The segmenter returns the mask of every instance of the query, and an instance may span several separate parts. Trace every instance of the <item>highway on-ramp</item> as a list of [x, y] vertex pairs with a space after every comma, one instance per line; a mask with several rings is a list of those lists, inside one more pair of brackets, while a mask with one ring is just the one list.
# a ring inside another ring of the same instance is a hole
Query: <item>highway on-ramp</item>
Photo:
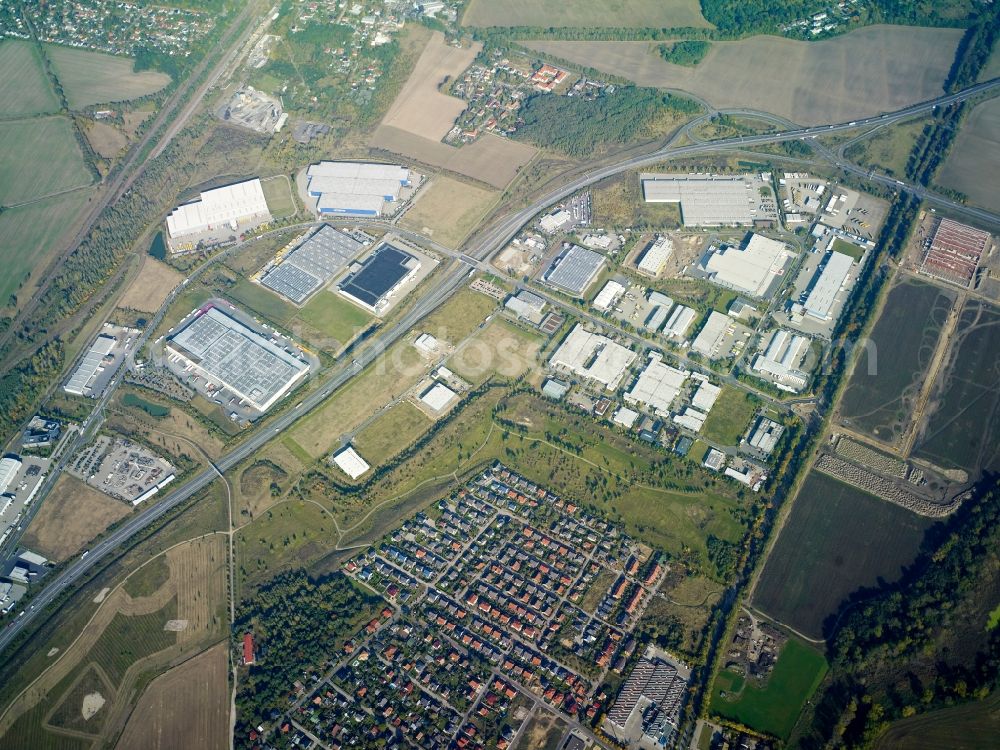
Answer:
[[[128, 520], [46, 583], [30, 604], [0, 635], [0, 652], [4, 649], [53, 602], [65, 591], [132, 537], [215, 480], [217, 476], [245, 459], [298, 419], [319, 405], [334, 391], [374, 362], [380, 354], [458, 290], [471, 270], [486, 268], [489, 260], [529, 221], [544, 208], [606, 178], [634, 169], [655, 164], [665, 159], [735, 147], [742, 148], [839, 132], [877, 123], [885, 125], [940, 106], [945, 106], [1000, 87], [1000, 79], [992, 79], [964, 90], [884, 115], [846, 123], [734, 138], [680, 147], [666, 146], [651, 153], [632, 157], [581, 175], [523, 209], [497, 221], [474, 240], [474, 246], [466, 250], [398, 322], [373, 337], [359, 348], [352, 361], [339, 364], [303, 401], [299, 408], [289, 410], [257, 428], [254, 434], [210, 467], [203, 470], [157, 503]], [[921, 187], [858, 170], [863, 177], [909, 191], [925, 199], [1000, 225], [1000, 216], [991, 212], [964, 206], [936, 195]]]

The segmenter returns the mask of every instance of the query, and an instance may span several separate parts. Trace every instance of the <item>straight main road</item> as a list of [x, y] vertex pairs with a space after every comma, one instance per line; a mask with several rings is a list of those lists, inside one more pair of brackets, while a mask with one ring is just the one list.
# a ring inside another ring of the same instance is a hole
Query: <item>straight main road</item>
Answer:
[[[300, 408], [288, 411], [258, 428], [252, 436], [216, 462], [219, 471], [224, 472], [246, 458], [295, 421], [319, 405], [333, 392], [374, 362], [381, 353], [458, 290], [471, 270], [486, 268], [493, 255], [501, 250], [519, 230], [544, 208], [606, 178], [672, 158], [727, 148], [767, 144], [839, 132], [878, 122], [886, 124], [1000, 88], [1000, 77], [960, 91], [891, 113], [852, 122], [729, 139], [680, 147], [669, 144], [651, 153], [632, 157], [579, 176], [523, 209], [497, 221], [474, 240], [472, 245], [398, 322], [364, 344], [351, 362], [338, 365], [320, 386], [304, 399]], [[50, 580], [33, 599], [31, 605], [0, 634], [1, 652], [52, 603], [106, 557], [136, 534], [165, 515], [216, 479], [218, 475], [214, 466], [204, 470], [153, 506], [133, 517]], [[896, 180], [890, 180], [896, 187], [945, 205], [954, 210], [968, 207], [928, 193], [925, 189]], [[1000, 215], [978, 210], [984, 220], [1000, 225]], [[889, 178], [875, 179], [885, 185]], [[872, 179], [865, 171], [861, 176]]]

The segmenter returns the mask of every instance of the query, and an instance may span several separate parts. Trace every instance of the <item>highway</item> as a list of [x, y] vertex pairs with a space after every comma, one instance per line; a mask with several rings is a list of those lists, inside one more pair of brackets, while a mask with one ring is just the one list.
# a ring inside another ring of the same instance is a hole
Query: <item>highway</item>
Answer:
[[[135, 515], [46, 583], [30, 604], [0, 635], [0, 653], [57, 598], [130, 538], [165, 515], [216, 479], [219, 472], [224, 472], [248, 457], [284, 429], [322, 403], [330, 394], [375, 361], [378, 356], [460, 288], [471, 270], [486, 268], [490, 259], [506, 245], [522, 227], [544, 208], [608, 177], [680, 156], [797, 139], [849, 130], [875, 123], [886, 124], [1000, 88], [1000, 77], [969, 88], [891, 113], [847, 123], [798, 129], [761, 135], [739, 137], [681, 147], [665, 146], [651, 153], [632, 157], [581, 175], [537, 200], [529, 206], [497, 221], [473, 239], [473, 246], [464, 250], [451, 266], [400, 320], [362, 345], [351, 362], [338, 364], [320, 385], [304, 398], [300, 408], [289, 410], [258, 427], [250, 437], [219, 460], [214, 467], [206, 468], [154, 505]], [[970, 208], [929, 193], [925, 189], [859, 170], [863, 177], [907, 191], [954, 210]], [[981, 219], [1000, 225], [1000, 216], [984, 210], [974, 209]], [[168, 307], [166, 302], [155, 320], [160, 320]], [[178, 293], [175, 289], [167, 303]], [[156, 327], [151, 323], [147, 331]]]

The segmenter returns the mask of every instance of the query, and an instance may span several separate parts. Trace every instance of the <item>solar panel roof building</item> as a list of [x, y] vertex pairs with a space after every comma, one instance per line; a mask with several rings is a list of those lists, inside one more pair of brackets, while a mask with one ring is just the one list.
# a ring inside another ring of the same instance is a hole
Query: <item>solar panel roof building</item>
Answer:
[[378, 314], [396, 290], [416, 274], [420, 267], [420, 261], [412, 255], [390, 244], [382, 244], [354, 271], [340, 283], [338, 289], [341, 294], [373, 313]]
[[577, 245], [572, 245], [554, 259], [544, 278], [547, 283], [559, 289], [576, 296], [581, 296], [593, 282], [605, 264], [605, 256]]
[[309, 365], [239, 321], [211, 305], [207, 310], [200, 311], [169, 340], [166, 347], [170, 353], [181, 358], [193, 370], [220, 387], [227, 389], [263, 413], [308, 374]]
[[324, 225], [288, 254], [280, 263], [269, 270], [261, 279], [261, 284], [299, 305], [331, 278], [346, 267], [363, 247], [362, 243], [328, 225]]

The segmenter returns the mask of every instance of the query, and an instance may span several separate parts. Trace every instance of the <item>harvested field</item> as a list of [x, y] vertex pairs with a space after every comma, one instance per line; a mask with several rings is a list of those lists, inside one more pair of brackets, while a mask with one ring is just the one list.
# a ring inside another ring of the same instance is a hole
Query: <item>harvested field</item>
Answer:
[[604, 0], [495, 0], [471, 0], [461, 23], [466, 26], [495, 27], [524, 26], [589, 28], [593, 27], [660, 28], [709, 28], [713, 26], [703, 17], [697, 0], [622, 0], [610, 3]]
[[914, 454], [946, 468], [960, 468], [966, 470], [974, 481], [983, 471], [997, 471], [1000, 467], [1000, 389], [996, 386], [1000, 379], [1000, 309], [977, 300], [970, 300], [962, 312], [948, 357], [933, 388], [925, 422], [917, 439]]
[[400, 225], [425, 234], [449, 248], [457, 248], [461, 242], [476, 226], [497, 199], [497, 192], [477, 187], [443, 176], [438, 176], [422, 190], [413, 206], [404, 214]]
[[[3, 279], [0, 283], [0, 304], [6, 305], [9, 296], [16, 293], [21, 298], [20, 286], [31, 274], [35, 274], [34, 282], [41, 281], [41, 274], [49, 255], [59, 249], [62, 240], [73, 232], [82, 210], [93, 194], [93, 190], [75, 190], [74, 192], [0, 212], [0, 262], [4, 269]], [[29, 292], [35, 285], [26, 283], [23, 292]]]
[[85, 163], [70, 120], [65, 117], [57, 116], [0, 123], [0, 205], [13, 206], [60, 192], [88, 186], [94, 181]]
[[90, 145], [96, 153], [107, 159], [112, 159], [119, 155], [128, 145], [128, 139], [122, 132], [115, 127], [103, 122], [94, 121], [86, 123], [85, 134]]
[[806, 125], [847, 121], [897, 109], [941, 94], [963, 31], [959, 29], [916, 28], [896, 26], [870, 26], [841, 36], [816, 42], [806, 42], [767, 36], [756, 36], [733, 42], [715, 42], [702, 62], [693, 67], [668, 64], [656, 52], [656, 42], [542, 41], [528, 43], [530, 47], [540, 52], [627, 78], [640, 85], [683, 90], [706, 100], [717, 108], [744, 108], [767, 111]]
[[119, 302], [119, 307], [148, 313], [156, 313], [169, 294], [184, 278], [181, 274], [166, 264], [151, 257], [145, 257], [139, 274], [126, 291]]
[[991, 99], [977, 105], [968, 116], [936, 178], [938, 184], [961, 192], [968, 196], [971, 202], [994, 211], [1000, 211], [1000, 99]]
[[477, 42], [468, 47], [458, 48], [447, 44], [442, 33], [434, 32], [417, 62], [406, 84], [397, 97], [382, 121], [381, 125], [403, 129], [415, 135], [439, 142], [452, 128], [455, 120], [466, 108], [465, 100], [442, 93], [439, 88], [445, 81], [460, 76], [473, 61], [483, 46]]
[[0, 43], [0, 70], [5, 71], [0, 83], [0, 99], [3, 103], [2, 112], [4, 116], [31, 115], [59, 111], [59, 102], [43, 70], [40, 57], [34, 44], [28, 41], [11, 39]]
[[151, 750], [165, 750], [184, 747], [189, 748], [222, 749], [229, 746], [229, 709], [227, 697], [227, 647], [224, 641], [154, 679], [144, 692], [116, 746], [120, 750], [139, 748]]
[[932, 525], [931, 521], [813, 470], [808, 476], [794, 503], [792, 510], [767, 560], [753, 596], [753, 604], [770, 616], [812, 638], [823, 638], [825, 621], [836, 614], [842, 603], [857, 589], [876, 585], [879, 579], [894, 582], [917, 555], [925, 532]]
[[843, 424], [887, 443], [893, 443], [903, 434], [910, 423], [913, 409], [944, 324], [954, 301], [954, 295], [922, 281], [908, 279], [890, 291], [882, 312], [869, 337], [869, 345], [858, 359], [840, 405], [840, 416]]
[[152, 71], [134, 72], [132, 58], [115, 56], [93, 51], [49, 44], [45, 46], [45, 51], [65, 92], [70, 108], [77, 109], [100, 103], [126, 101], [154, 93], [170, 83], [170, 77], [164, 73]]
[[420, 162], [478, 180], [499, 189], [503, 189], [538, 152], [534, 147], [487, 133], [474, 142], [458, 148], [422, 137], [401, 129], [383, 125], [378, 128], [369, 142], [371, 148], [383, 150], [416, 160]]
[[76, 554], [113, 523], [130, 514], [131, 509], [128, 505], [86, 485], [83, 481], [64, 473], [44, 501], [25, 533], [23, 541], [26, 546], [54, 561], [61, 562]]
[[227, 624], [226, 611], [226, 544], [224, 535], [214, 534], [171, 549], [165, 554], [170, 570], [170, 578], [177, 591], [177, 618], [187, 622], [187, 627], [178, 633], [177, 641], [180, 645], [224, 636]]
[[1000, 734], [1000, 693], [995, 692], [987, 698], [936, 710], [921, 714], [892, 723], [889, 728], [874, 744], [875, 750], [939, 750], [944, 747], [953, 750], [978, 750], [993, 745]]

